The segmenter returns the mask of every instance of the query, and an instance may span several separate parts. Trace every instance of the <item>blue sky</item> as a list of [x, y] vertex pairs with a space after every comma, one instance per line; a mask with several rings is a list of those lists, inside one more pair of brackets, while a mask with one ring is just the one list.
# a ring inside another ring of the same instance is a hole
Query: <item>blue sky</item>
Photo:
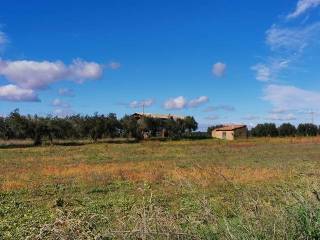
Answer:
[[319, 74], [320, 52], [319, 40], [320, 34], [320, 0], [220, 1], [190, 1], [148, 0], [90, 1], [23, 1], [14, 0], [1, 3], [0, 16], [0, 114], [5, 115], [17, 107], [22, 113], [64, 115], [75, 113], [86, 114], [115, 112], [120, 116], [142, 110], [144, 104], [146, 112], [194, 115], [202, 127], [220, 123], [244, 123], [251, 125], [261, 122], [290, 122], [295, 123], [312, 121], [310, 112], [314, 112], [316, 124], [320, 119], [318, 115], [320, 98]]

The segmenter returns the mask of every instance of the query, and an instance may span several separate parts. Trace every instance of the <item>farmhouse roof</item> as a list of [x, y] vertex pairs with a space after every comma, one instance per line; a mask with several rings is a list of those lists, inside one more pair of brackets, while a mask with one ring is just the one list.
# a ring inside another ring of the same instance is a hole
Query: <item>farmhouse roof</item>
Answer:
[[245, 125], [226, 125], [220, 128], [215, 129], [215, 131], [232, 131], [237, 129], [244, 128], [247, 126]]
[[165, 119], [183, 119], [186, 117], [174, 115], [168, 114], [160, 114], [144, 113], [134, 113], [133, 115], [143, 116], [152, 118]]

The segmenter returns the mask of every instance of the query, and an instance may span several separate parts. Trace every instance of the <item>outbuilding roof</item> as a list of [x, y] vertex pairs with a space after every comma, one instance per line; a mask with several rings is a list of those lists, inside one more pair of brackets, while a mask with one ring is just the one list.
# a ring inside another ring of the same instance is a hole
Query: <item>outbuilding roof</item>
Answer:
[[226, 125], [220, 128], [214, 129], [216, 131], [231, 131], [242, 128], [246, 128], [246, 125]]

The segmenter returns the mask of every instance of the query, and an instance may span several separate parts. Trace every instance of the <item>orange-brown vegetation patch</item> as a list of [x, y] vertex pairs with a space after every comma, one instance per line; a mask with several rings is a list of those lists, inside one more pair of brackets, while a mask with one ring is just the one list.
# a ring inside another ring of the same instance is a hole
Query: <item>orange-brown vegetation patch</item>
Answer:
[[198, 184], [204, 186], [209, 186], [210, 184], [224, 182], [233, 183], [235, 184], [259, 182], [264, 181], [268, 181], [282, 178], [286, 176], [282, 171], [274, 169], [264, 168], [237, 168], [215, 167], [209, 167], [205, 169], [194, 168], [188, 169], [176, 169], [173, 173], [173, 178], [179, 180], [196, 182]]
[[166, 180], [176, 183], [190, 183], [199, 185], [204, 187], [227, 182], [236, 184], [260, 182], [274, 180], [286, 177], [287, 174], [279, 170], [268, 168], [233, 168], [216, 166], [181, 168], [172, 163], [155, 162], [119, 163], [91, 164], [82, 163], [62, 166], [47, 166], [39, 170], [37, 177], [32, 180], [32, 185], [29, 184], [34, 172], [27, 173], [23, 170], [20, 175], [15, 175], [9, 174], [5, 176], [5, 180], [0, 183], [0, 190], [12, 190], [24, 188], [33, 188], [46, 183], [52, 183], [52, 178], [60, 182], [65, 182], [74, 181], [75, 183], [94, 184], [99, 184], [116, 180], [121, 180], [137, 182], [144, 181], [152, 183], [160, 183]]
[[153, 182], [160, 179], [163, 172], [164, 165], [162, 163], [144, 162], [138, 162], [136, 163], [117, 163], [95, 164], [97, 165], [83, 163], [79, 164], [68, 165], [63, 167], [51, 166], [45, 167], [42, 171], [42, 175], [49, 177], [49, 176], [65, 178], [75, 177], [81, 179], [90, 179], [93, 175], [95, 179], [97, 175], [106, 177], [110, 179], [128, 180], [135, 181], [148, 181]]
[[296, 144], [316, 144], [320, 143], [320, 137], [318, 136], [316, 137], [308, 137], [310, 138], [304, 137], [294, 137], [290, 139], [290, 142]]
[[26, 188], [27, 186], [28, 185], [24, 182], [17, 180], [8, 180], [4, 181], [1, 185], [0, 183], [0, 190], [5, 191], [14, 190], [23, 189], [21, 188]]
[[103, 176], [103, 179], [118, 180], [124, 180], [137, 182], [140, 181], [146, 181], [155, 183], [160, 182], [166, 179], [173, 182], [187, 181], [204, 186], [216, 183], [220, 183], [226, 181], [237, 183], [246, 183], [251, 182], [266, 181], [274, 179], [278, 179], [284, 177], [285, 175], [282, 171], [268, 168], [239, 168], [215, 167], [210, 166], [201, 168], [203, 167], [180, 168], [171, 163], [153, 162], [140, 162], [138, 163], [123, 163], [119, 164], [113, 163], [95, 165], [85, 164], [72, 165], [64, 167], [57, 167], [53, 166], [44, 168], [41, 173], [45, 176], [53, 176], [63, 178], [67, 178], [74, 177], [78, 179], [86, 180], [86, 182], [99, 179]]

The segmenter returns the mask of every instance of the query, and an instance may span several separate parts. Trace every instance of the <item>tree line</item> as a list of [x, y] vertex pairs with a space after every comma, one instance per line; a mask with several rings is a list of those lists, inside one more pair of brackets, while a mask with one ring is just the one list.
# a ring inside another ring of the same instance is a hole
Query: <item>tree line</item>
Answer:
[[255, 137], [275, 137], [279, 136], [283, 137], [290, 136], [317, 136], [320, 132], [320, 127], [314, 124], [310, 123], [300, 123], [297, 127], [289, 123], [285, 123], [281, 124], [278, 128], [274, 123], [265, 123], [263, 124], [258, 124], [258, 125], [251, 129], [250, 134], [251, 135]]
[[167, 137], [178, 138], [191, 133], [197, 129], [198, 125], [193, 117], [188, 116], [183, 119], [156, 119], [148, 117], [143, 117], [138, 119], [133, 116], [127, 115], [120, 119], [118, 119], [115, 113], [110, 113], [106, 115], [96, 113], [92, 116], [88, 115], [73, 115], [62, 118], [54, 116], [47, 116], [43, 117], [35, 115], [22, 115], [17, 108], [5, 117], [0, 117], [0, 138], [5, 140], [14, 139], [32, 139], [35, 145], [40, 145], [44, 139], [48, 140], [52, 143], [56, 139], [90, 139], [94, 141], [103, 138], [108, 138], [123, 137], [141, 139], [147, 133], [149, 137], [157, 136], [159, 132], [164, 131]]
[[[290, 123], [284, 123], [277, 127], [275, 123], [265, 123], [261, 124], [258, 124], [254, 127], [248, 132], [249, 136], [258, 137], [274, 137], [281, 136], [279, 137], [298, 136], [316, 136], [320, 134], [320, 126], [310, 123], [302, 123], [297, 126], [297, 127], [294, 125]], [[216, 125], [208, 128], [207, 132], [211, 135], [212, 130], [224, 126], [222, 125]]]

